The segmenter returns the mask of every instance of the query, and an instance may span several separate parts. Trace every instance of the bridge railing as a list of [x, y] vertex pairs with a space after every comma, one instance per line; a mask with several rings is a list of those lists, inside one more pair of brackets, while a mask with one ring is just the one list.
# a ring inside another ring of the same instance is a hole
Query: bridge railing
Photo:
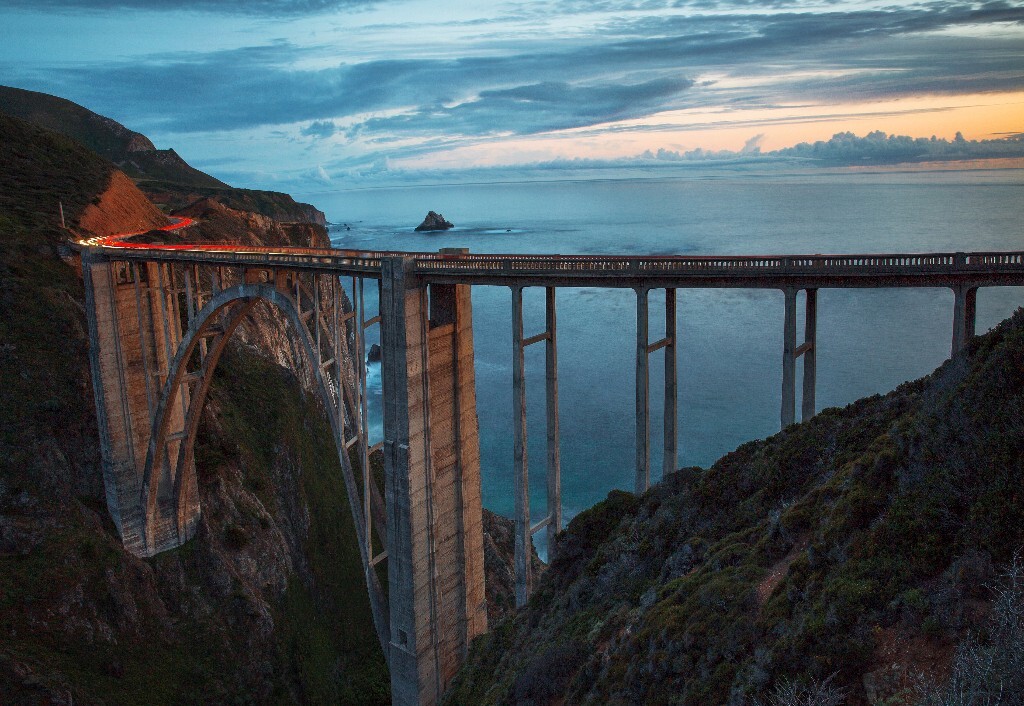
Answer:
[[239, 248], [228, 245], [160, 244], [119, 243], [115, 246], [103, 245], [100, 250], [118, 252], [134, 259], [150, 258], [218, 263], [335, 268], [350, 272], [379, 273], [382, 259], [390, 257], [408, 257], [414, 259], [416, 270], [422, 273], [520, 275], [644, 275], [701, 274], [829, 274], [950, 273], [992, 270], [1024, 270], [1024, 251], [1004, 252], [876, 254], [713, 256], [635, 256], [438, 253], [307, 248]]
[[719, 272], [730, 273], [747, 273], [796, 274], [842, 272], [941, 272], [969, 271], [997, 266], [1003, 269], [1024, 269], [1024, 252], [994, 252], [989, 253], [875, 254], [770, 256], [623, 256], [615, 257], [584, 255], [461, 255], [455, 256], [410, 254], [416, 261], [416, 269], [422, 272], [481, 272], [542, 274], [546, 273], [621, 274], [645, 275]]

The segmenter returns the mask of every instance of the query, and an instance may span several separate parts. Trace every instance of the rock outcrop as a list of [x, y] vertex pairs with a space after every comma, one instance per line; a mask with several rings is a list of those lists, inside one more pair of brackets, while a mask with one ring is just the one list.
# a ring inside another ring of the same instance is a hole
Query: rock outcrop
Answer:
[[433, 211], [429, 211], [423, 222], [414, 229], [417, 231], [436, 231], [447, 230], [453, 228], [454, 224], [448, 221], [440, 214]]

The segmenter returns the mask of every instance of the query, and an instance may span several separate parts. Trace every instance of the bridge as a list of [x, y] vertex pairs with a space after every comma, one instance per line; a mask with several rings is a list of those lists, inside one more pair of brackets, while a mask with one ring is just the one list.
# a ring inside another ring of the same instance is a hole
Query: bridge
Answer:
[[[516, 603], [526, 604], [533, 582], [529, 561], [532, 535], [544, 530], [550, 543], [562, 526], [560, 478], [556, 293], [564, 287], [619, 287], [636, 291], [636, 492], [648, 489], [651, 475], [649, 359], [659, 350], [664, 357], [664, 474], [677, 470], [676, 289], [733, 287], [781, 289], [784, 307], [780, 425], [795, 422], [796, 360], [803, 357], [802, 419], [815, 414], [817, 291], [823, 288], [876, 287], [944, 287], [953, 290], [951, 351], [955, 355], [974, 334], [976, 293], [980, 287], [1024, 285], [1024, 252], [696, 257], [685, 256], [481, 255], [458, 250], [424, 253], [140, 243], [123, 235], [81, 241], [92, 368], [108, 507], [127, 550], [147, 557], [182, 544], [195, 534], [200, 512], [193, 454], [200, 415], [219, 358], [244, 317], [260, 302], [277, 311], [305, 354], [308, 385], [317, 391], [329, 418], [350, 503], [376, 630], [390, 668], [394, 704], [436, 704], [462, 661], [472, 638], [487, 631], [483, 567], [479, 440], [476, 410], [471, 290], [474, 285], [511, 288]], [[531, 525], [526, 429], [525, 347], [545, 344], [547, 508], [543, 519]], [[381, 326], [384, 441], [370, 445], [367, 415], [366, 331]], [[546, 293], [544, 330], [528, 335], [524, 330], [523, 289], [542, 286]], [[648, 305], [652, 289], [665, 296], [665, 337], [650, 342]], [[369, 471], [369, 455], [382, 449], [386, 473], [382, 490]], [[378, 287], [379, 311], [367, 316], [366, 285]], [[797, 302], [801, 291], [805, 309], [803, 341], [797, 337]], [[188, 227], [183, 218], [166, 230]], [[351, 279], [351, 300], [341, 285]]]

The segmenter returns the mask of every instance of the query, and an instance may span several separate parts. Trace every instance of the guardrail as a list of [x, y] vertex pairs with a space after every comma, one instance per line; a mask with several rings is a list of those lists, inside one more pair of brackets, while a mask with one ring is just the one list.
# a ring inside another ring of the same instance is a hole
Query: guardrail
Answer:
[[441, 253], [300, 248], [242, 247], [220, 244], [152, 244], [113, 242], [109, 239], [81, 243], [89, 250], [127, 259], [152, 259], [280, 266], [314, 267], [372, 274], [380, 272], [382, 258], [412, 257], [416, 271], [423, 274], [468, 275], [592, 276], [615, 275], [647, 276], [721, 274], [750, 275], [761, 273], [774, 275], [807, 274], [966, 274], [981, 272], [1024, 272], [1024, 251], [992, 252], [814, 255], [704, 256], [552, 255]]

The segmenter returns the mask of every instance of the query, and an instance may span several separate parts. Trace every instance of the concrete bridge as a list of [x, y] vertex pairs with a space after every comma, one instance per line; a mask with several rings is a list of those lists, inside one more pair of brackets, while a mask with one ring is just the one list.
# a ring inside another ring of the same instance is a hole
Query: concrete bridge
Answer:
[[[528, 560], [531, 536], [544, 530], [550, 543], [561, 527], [556, 294], [560, 287], [625, 287], [636, 291], [636, 492], [650, 486], [649, 356], [660, 350], [664, 356], [664, 473], [677, 470], [676, 290], [680, 288], [735, 287], [781, 289], [785, 309], [780, 420], [783, 427], [795, 421], [796, 359], [804, 356], [802, 419], [815, 414], [817, 290], [832, 287], [947, 287], [954, 291], [951, 349], [955, 354], [974, 333], [976, 292], [981, 286], [1024, 285], [1024, 252], [720, 257], [654, 257], [527, 255], [477, 255], [458, 250], [423, 253], [137, 244], [118, 236], [81, 242], [90, 338], [90, 357], [99, 424], [108, 507], [128, 550], [145, 557], [181, 545], [194, 535], [200, 512], [192, 452], [200, 415], [218, 359], [239, 323], [260, 301], [277, 310], [304, 352], [312, 380], [327, 411], [347, 489], [376, 628], [390, 668], [394, 704], [435, 704], [462, 662], [471, 639], [487, 630], [483, 566], [478, 425], [476, 412], [471, 291], [473, 285], [507, 286], [512, 290], [516, 602], [525, 604], [533, 583]], [[544, 519], [531, 525], [529, 506], [524, 349], [539, 342], [546, 348], [547, 508]], [[385, 441], [375, 447], [368, 442], [365, 331], [381, 326]], [[523, 327], [523, 288], [546, 288], [545, 329], [528, 336]], [[665, 338], [650, 342], [648, 304], [651, 290], [665, 290]], [[386, 479], [382, 490], [369, 473], [368, 456], [382, 446]], [[379, 287], [379, 313], [368, 318], [363, 296], [367, 285]], [[803, 341], [797, 340], [797, 300], [801, 290], [806, 311]], [[352, 302], [342, 291], [341, 278], [351, 278]], [[385, 563], [388, 591], [381, 585]]]

